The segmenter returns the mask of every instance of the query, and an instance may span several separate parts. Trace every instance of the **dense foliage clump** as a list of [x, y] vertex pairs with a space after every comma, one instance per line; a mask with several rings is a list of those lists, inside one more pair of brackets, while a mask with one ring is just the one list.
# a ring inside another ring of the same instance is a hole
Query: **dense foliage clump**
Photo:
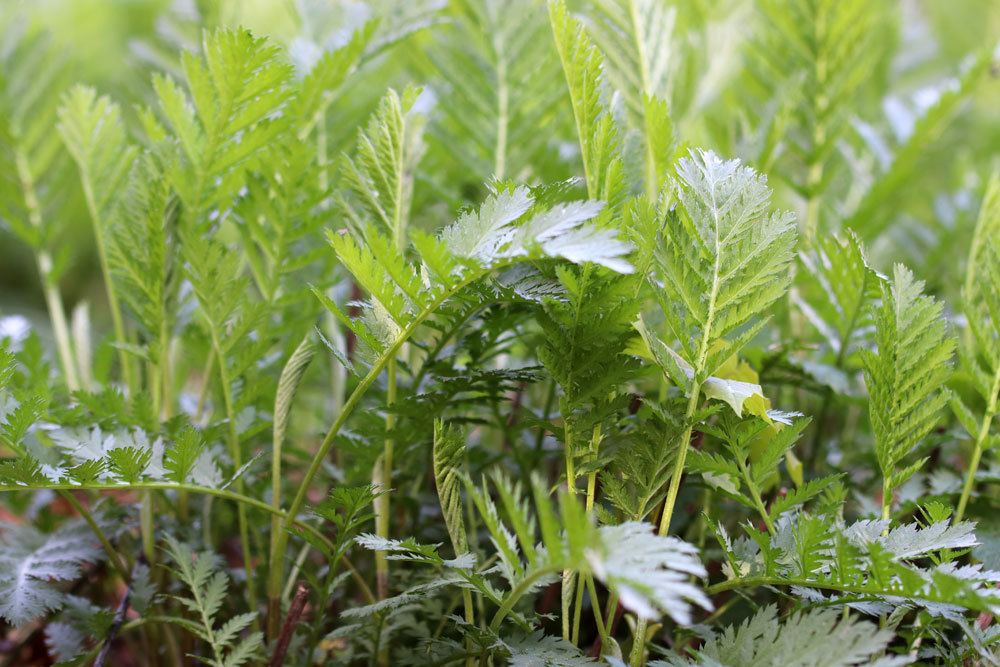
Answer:
[[[412, 665], [944, 665], [1000, 663], [1000, 525], [995, 518], [1000, 399], [1000, 174], [996, 167], [1000, 13], [985, 4], [848, 0], [489, 0], [300, 3], [48, 3], [0, 7], [0, 258], [20, 287], [0, 283], [0, 607], [7, 664]], [[68, 39], [60, 8], [83, 35], [106, 36], [104, 44]]]

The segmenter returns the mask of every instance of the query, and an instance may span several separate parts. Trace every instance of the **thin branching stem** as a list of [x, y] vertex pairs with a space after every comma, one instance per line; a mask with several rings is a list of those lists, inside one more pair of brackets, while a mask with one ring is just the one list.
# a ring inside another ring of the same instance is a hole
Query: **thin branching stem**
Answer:
[[[62, 297], [57, 283], [53, 278], [54, 262], [48, 250], [41, 249], [36, 252], [36, 261], [59, 358], [67, 386], [72, 392], [81, 388], [77, 364], [73, 350]], [[43, 225], [42, 213], [27, 158], [22, 152], [18, 151], [15, 155], [15, 162], [30, 224], [39, 231]]]
[[106, 296], [111, 317], [115, 339], [120, 345], [118, 352], [119, 363], [121, 367], [123, 380], [128, 388], [133, 392], [137, 388], [134, 365], [123, 345], [127, 343], [126, 333], [121, 308], [115, 288], [108, 259], [105, 234], [106, 221], [102, 219], [95, 200], [92, 183], [90, 177], [82, 177], [81, 181], [86, 204], [91, 220], [99, 262], [105, 285]]
[[[237, 426], [237, 421], [228, 366], [218, 333], [214, 325], [210, 325], [212, 344], [218, 364], [219, 376], [227, 421], [227, 443], [234, 467], [238, 470], [242, 467], [242, 453]], [[257, 610], [257, 597], [254, 582], [251, 545], [250, 543], [248, 522], [245, 505], [240, 503], [237, 507], [237, 516], [243, 562], [247, 583], [247, 600], [251, 610]], [[235, 481], [236, 490], [239, 495], [244, 495], [244, 483], [242, 477], [238, 477]]]
[[1000, 365], [994, 373], [990, 396], [974, 445], [973, 453], [969, 463], [961, 494], [955, 515], [955, 523], [961, 521], [964, 516], [975, 482], [975, 478], [985, 446], [989, 437], [990, 429], [997, 412], [998, 398], [1000, 394]]

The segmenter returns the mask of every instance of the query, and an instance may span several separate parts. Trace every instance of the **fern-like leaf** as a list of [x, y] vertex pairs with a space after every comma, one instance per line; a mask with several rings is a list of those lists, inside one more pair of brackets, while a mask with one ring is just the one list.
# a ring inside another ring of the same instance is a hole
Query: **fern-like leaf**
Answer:
[[84, 564], [96, 562], [102, 554], [100, 546], [87, 524], [81, 520], [68, 523], [47, 534], [27, 525], [5, 526], [0, 543], [0, 615], [10, 624], [20, 626], [61, 607], [65, 601], [65, 594], [58, 588], [58, 582], [73, 581], [79, 577]]
[[835, 359], [832, 366], [841, 368], [858, 348], [860, 332], [872, 325], [868, 306], [870, 299], [878, 294], [877, 274], [870, 266], [859, 238], [849, 231], [845, 237], [825, 237], [818, 240], [813, 248], [800, 254], [801, 265], [810, 280], [802, 282], [804, 287], [793, 292], [793, 298], [802, 312], [821, 336]]
[[457, 556], [467, 551], [468, 546], [465, 525], [461, 492], [463, 484], [461, 480], [466, 443], [465, 435], [457, 429], [446, 427], [439, 419], [435, 424], [434, 446], [433, 450], [435, 483], [444, 521]]
[[[764, 178], [736, 161], [723, 161], [711, 152], [694, 152], [678, 165], [678, 204], [668, 231], [663, 236], [657, 249], [658, 295], [671, 334], [680, 344], [679, 356], [690, 368], [695, 387], [700, 387], [726, 360], [734, 355], [764, 323], [760, 316], [784, 293], [789, 281], [789, 268], [796, 238], [792, 214], [768, 212], [771, 194]], [[725, 337], [738, 332], [731, 342]]]
[[618, 591], [622, 605], [635, 612], [640, 618], [655, 619], [665, 614], [679, 624], [686, 625], [692, 622], [691, 607], [695, 605], [710, 611], [714, 607], [701, 588], [689, 581], [689, 576], [704, 577], [707, 573], [698, 556], [697, 548], [677, 538], [655, 535], [653, 525], [645, 522], [630, 522], [613, 526], [605, 526], [600, 529], [600, 538], [605, 550], [596, 550], [590, 559], [596, 577]]
[[174, 215], [169, 186], [151, 156], [144, 155], [137, 159], [128, 178], [127, 186], [114, 212], [114, 232], [108, 239], [108, 262], [111, 275], [119, 294], [141, 328], [145, 343], [145, 355], [161, 369], [166, 365], [166, 348], [172, 335], [179, 299], [180, 276]]
[[761, 667], [780, 664], [790, 667], [848, 667], [864, 664], [877, 664], [883, 667], [908, 664], [908, 658], [872, 660], [882, 653], [893, 637], [891, 631], [880, 629], [872, 623], [854, 618], [843, 618], [834, 610], [813, 610], [794, 614], [783, 622], [779, 621], [776, 607], [772, 605], [763, 608], [752, 617], [741, 623], [711, 637], [692, 660], [676, 656], [662, 662], [655, 661], [650, 664], [657, 667], [692, 665], [719, 667]]
[[199, 658], [214, 667], [238, 667], [259, 658], [263, 647], [263, 635], [259, 632], [252, 632], [244, 636], [240, 636], [251, 624], [256, 616], [256, 612], [235, 615], [220, 624], [217, 617], [224, 604], [229, 584], [227, 575], [219, 569], [218, 559], [210, 552], [195, 553], [190, 547], [170, 536], [166, 536], [167, 551], [176, 568], [175, 573], [189, 590], [190, 596], [176, 598], [188, 611], [197, 616], [195, 623], [198, 636], [207, 643], [213, 655]]
[[881, 285], [882, 303], [873, 314], [876, 330], [877, 352], [866, 351], [863, 356], [866, 383], [870, 394], [869, 412], [876, 445], [876, 455], [883, 477], [883, 511], [886, 518], [891, 507], [891, 493], [917, 470], [922, 461], [899, 470], [900, 465], [937, 423], [939, 410], [947, 403], [947, 395], [941, 390], [950, 373], [950, 360], [954, 346], [953, 340], [947, 336], [945, 324], [941, 316], [942, 304], [921, 294], [923, 283], [915, 279], [910, 271], [901, 265], [896, 265], [892, 282]]
[[117, 193], [121, 188], [137, 155], [137, 148], [129, 143], [120, 108], [105, 96], [98, 96], [94, 89], [77, 85], [66, 94], [58, 113], [59, 119], [58, 129], [77, 166], [92, 219], [97, 229], [106, 232], [103, 228], [109, 221]]
[[429, 159], [442, 189], [453, 190], [457, 185], [478, 187], [489, 179], [515, 178], [521, 181], [552, 180], [554, 171], [562, 177], [561, 163], [552, 159], [551, 150], [555, 139], [549, 131], [539, 132], [540, 127], [550, 128], [559, 121], [557, 112], [564, 95], [558, 82], [560, 77], [558, 61], [549, 34], [544, 6], [535, 0], [459, 0], [448, 5], [450, 24], [427, 52], [427, 69], [443, 79], [437, 111], [429, 129]]
[[570, 15], [563, 0], [549, 0], [550, 21], [568, 87], [579, 139], [588, 196], [605, 201], [614, 208], [624, 193], [623, 168], [618, 152], [619, 142], [614, 122], [601, 100], [602, 60], [601, 54], [591, 41], [580, 22]]
[[186, 90], [171, 78], [160, 75], [153, 78], [159, 109], [173, 135], [148, 111], [143, 118], [147, 133], [161, 148], [165, 170], [183, 204], [186, 224], [203, 230], [213, 222], [208, 213], [214, 208], [228, 206], [242, 185], [243, 170], [283, 129], [284, 120], [274, 114], [290, 94], [287, 83], [292, 73], [291, 66], [283, 62], [277, 47], [245, 30], [222, 29], [204, 35], [201, 56], [185, 52], [182, 61]]
[[401, 96], [391, 89], [384, 97], [364, 130], [359, 131], [355, 155], [344, 157], [345, 179], [353, 200], [341, 197], [341, 205], [358, 233], [365, 236], [371, 228], [392, 238], [397, 245], [405, 242], [413, 186], [414, 170], [423, 152], [421, 134], [422, 122], [412, 109], [421, 90], [409, 87]]
[[757, 108], [765, 108], [776, 99], [795, 117], [786, 139], [785, 160], [779, 166], [780, 172], [807, 201], [805, 233], [812, 240], [825, 225], [821, 197], [832, 178], [836, 143], [846, 134], [853, 104], [859, 101], [884, 46], [879, 38], [887, 28], [890, 17], [887, 5], [873, 5], [863, 0], [792, 0], [768, 0], [759, 3], [761, 26], [750, 46], [748, 86]]
[[675, 67], [674, 31], [677, 10], [662, 0], [596, 0], [587, 25], [604, 57], [604, 70], [613, 89], [624, 97], [627, 124], [631, 131], [640, 137], [643, 157], [642, 180], [647, 197], [654, 200], [672, 164], [674, 136], [667, 101], [671, 99], [671, 76]]

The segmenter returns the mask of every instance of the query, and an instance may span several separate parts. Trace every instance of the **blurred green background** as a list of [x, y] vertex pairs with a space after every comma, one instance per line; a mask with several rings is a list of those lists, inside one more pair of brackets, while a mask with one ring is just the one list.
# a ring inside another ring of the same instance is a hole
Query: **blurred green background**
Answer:
[[[71, 79], [91, 84], [129, 108], [148, 103], [152, 71], [176, 71], [180, 49], [197, 49], [201, 30], [222, 25], [242, 25], [290, 47], [292, 57], [303, 44], [323, 47], [371, 14], [406, 22], [419, 4], [422, 17], [440, 15], [385, 53], [381, 66], [367, 73], [366, 94], [352, 99], [356, 113], [342, 127], [344, 137], [338, 149], [346, 147], [358, 119], [363, 118], [385, 86], [416, 82], [436, 91], [447, 90], [447, 79], [437, 80], [425, 52], [449, 27], [449, 1], [383, 0], [360, 2], [353, 0], [0, 0], [0, 19], [4, 35], [27, 30], [47, 33], [70, 67]], [[906, 260], [935, 292], [954, 295], [983, 181], [1000, 150], [1000, 72], [994, 72], [987, 85], [980, 85], [955, 119], [922, 157], [920, 170], [903, 189], [887, 233], [866, 240], [881, 260]], [[868, 85], [867, 106], [857, 121], [890, 138], [920, 106], [922, 99], [960, 72], [963, 60], [978, 50], [993, 48], [1000, 38], [1000, 1], [991, 0], [875, 0], [892, 3], [898, 21], [885, 34], [886, 54]], [[713, 93], [697, 108], [687, 100], [672, 100], [675, 109], [691, 108], [687, 117], [676, 119], [683, 142], [738, 154], [740, 138], [731, 129], [740, 122], [733, 109], [742, 105], [742, 46], [752, 34], [752, 0], [676, 0], [680, 25], [712, 24], [720, 29], [705, 31], [715, 39], [703, 62], [683, 63], [693, 81], [713, 77]], [[87, 300], [95, 323], [101, 326], [103, 298], [89, 225], [82, 202], [66, 208], [80, 217], [62, 221], [59, 245], [65, 267], [60, 284], [68, 307]], [[44, 331], [46, 318], [33, 257], [0, 223], [0, 315], [25, 314]], [[479, 198], [479, 174], [463, 187], [424, 189], [424, 197], [440, 197], [443, 208], [450, 212]], [[443, 170], [433, 180], [443, 180], [459, 162], [448, 163], [448, 152], [432, 153], [422, 168]], [[778, 191], [786, 206], [797, 207], [794, 193]], [[64, 196], [79, 198], [81, 193], [67, 191]], [[509, 6], [500, 0], [498, 12]]]

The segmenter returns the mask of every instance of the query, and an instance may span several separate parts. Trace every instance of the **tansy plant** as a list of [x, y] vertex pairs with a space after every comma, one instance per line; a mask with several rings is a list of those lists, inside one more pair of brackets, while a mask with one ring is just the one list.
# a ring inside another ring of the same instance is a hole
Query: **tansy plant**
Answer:
[[0, 11], [0, 416], [0, 606], [5, 664], [277, 665], [818, 666], [1000, 664], [1000, 524], [995, 520], [1000, 392], [1000, 179], [995, 163], [999, 10], [989, 4], [836, 0], [450, 0], [264, 3], [15, 3]]

